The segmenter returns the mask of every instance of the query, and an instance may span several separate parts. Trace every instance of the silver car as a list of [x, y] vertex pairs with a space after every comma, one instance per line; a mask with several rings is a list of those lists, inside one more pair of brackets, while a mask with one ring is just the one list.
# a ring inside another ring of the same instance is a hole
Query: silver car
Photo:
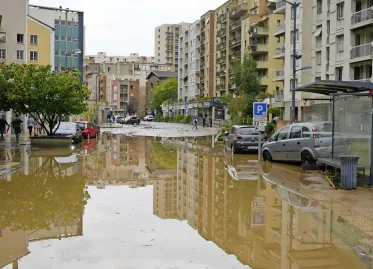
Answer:
[[[225, 134], [224, 144], [226, 149], [231, 150], [233, 154], [235, 154], [240, 151], [258, 151], [258, 132], [254, 126], [248, 125], [233, 125], [230, 131]], [[263, 136], [262, 138], [262, 143], [264, 143]]]
[[264, 144], [261, 151], [264, 161], [270, 161], [274, 160], [281, 161], [300, 161], [303, 163], [315, 163], [318, 158], [327, 158], [331, 157], [332, 145], [332, 122], [320, 122], [316, 123], [312, 122], [307, 122], [305, 123], [299, 123], [286, 126], [279, 130], [266, 142]]

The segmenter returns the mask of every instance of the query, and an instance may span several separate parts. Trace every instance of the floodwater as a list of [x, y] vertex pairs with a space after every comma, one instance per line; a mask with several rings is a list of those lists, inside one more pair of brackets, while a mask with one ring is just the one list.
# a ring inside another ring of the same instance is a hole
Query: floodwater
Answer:
[[215, 145], [212, 137], [189, 139], [161, 139], [104, 134], [97, 140], [90, 140], [73, 149], [45, 149], [0, 147], [0, 268], [39, 269], [62, 268], [75, 269], [94, 268], [125, 269], [201, 269], [209, 268], [224, 269], [256, 268], [277, 269], [302, 268], [345, 269], [372, 268], [373, 225], [372, 221], [328, 198], [322, 193], [331, 189], [323, 178], [314, 174], [302, 174], [297, 167], [288, 165], [266, 164], [259, 167], [255, 161], [256, 155], [232, 155], [223, 151], [222, 145]]

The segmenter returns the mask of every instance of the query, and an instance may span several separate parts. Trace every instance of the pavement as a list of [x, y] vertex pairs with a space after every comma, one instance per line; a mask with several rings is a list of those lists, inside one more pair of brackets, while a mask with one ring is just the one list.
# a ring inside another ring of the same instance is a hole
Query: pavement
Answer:
[[215, 127], [206, 127], [198, 126], [198, 130], [194, 130], [191, 124], [170, 123], [160, 122], [141, 122], [140, 125], [132, 125], [110, 124], [104, 124], [100, 125], [101, 132], [109, 132], [115, 134], [120, 134], [128, 136], [143, 136], [172, 138], [175, 137], [193, 137], [210, 136], [214, 136], [219, 133], [220, 129]]

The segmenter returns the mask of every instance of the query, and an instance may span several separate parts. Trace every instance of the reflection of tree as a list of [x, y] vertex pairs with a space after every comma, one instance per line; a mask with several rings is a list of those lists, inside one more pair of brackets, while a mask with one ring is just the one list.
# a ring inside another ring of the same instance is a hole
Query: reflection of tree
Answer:
[[59, 173], [52, 172], [54, 167], [47, 165], [32, 175], [16, 174], [11, 181], [0, 181], [0, 228], [10, 227], [13, 231], [26, 230], [49, 229], [50, 224], [56, 221], [68, 223], [74, 223], [81, 218], [83, 208], [90, 197], [88, 192], [85, 189], [86, 180], [83, 176], [76, 174], [69, 176], [63, 176]]
[[158, 166], [163, 168], [166, 169], [176, 169], [177, 167], [177, 149], [168, 145], [162, 143], [158, 141], [154, 141], [152, 144], [151, 153], [153, 158], [156, 162]]

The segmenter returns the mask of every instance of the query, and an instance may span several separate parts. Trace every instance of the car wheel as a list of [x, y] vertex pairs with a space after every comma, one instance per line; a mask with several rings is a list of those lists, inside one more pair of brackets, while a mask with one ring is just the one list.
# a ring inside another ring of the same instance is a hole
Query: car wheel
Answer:
[[301, 157], [302, 164], [315, 164], [316, 162], [313, 157], [311, 153], [307, 151], [303, 151], [305, 152], [302, 152]]
[[273, 160], [271, 155], [269, 151], [265, 150], [263, 153], [263, 160], [267, 162], [272, 162]]

